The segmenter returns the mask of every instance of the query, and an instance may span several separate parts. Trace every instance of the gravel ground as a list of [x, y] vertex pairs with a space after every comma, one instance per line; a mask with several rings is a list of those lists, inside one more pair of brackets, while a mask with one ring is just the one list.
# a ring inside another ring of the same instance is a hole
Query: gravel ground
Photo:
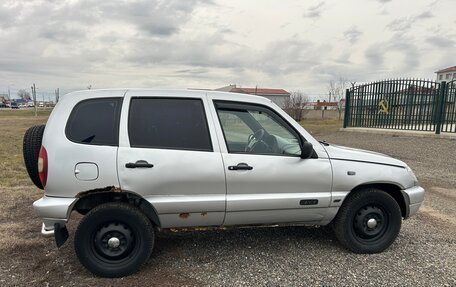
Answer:
[[404, 221], [400, 235], [392, 246], [382, 254], [366, 255], [354, 254], [342, 248], [329, 228], [293, 227], [262, 228], [167, 232], [158, 234], [156, 247], [150, 260], [139, 273], [126, 278], [106, 279], [94, 277], [78, 263], [73, 250], [73, 234], [79, 217], [75, 216], [69, 226], [71, 237], [61, 249], [56, 249], [52, 239], [39, 236], [40, 220], [33, 214], [31, 203], [42, 194], [31, 186], [22, 187], [0, 188], [1, 203], [0, 216], [0, 286], [22, 285], [37, 286], [107, 286], [111, 285], [122, 286], [148, 285], [153, 286], [304, 286], [308, 285], [317, 286], [456, 286], [456, 140], [388, 136], [371, 134], [338, 132], [316, 136], [329, 142], [382, 152], [403, 160], [410, 165], [427, 191], [425, 203], [416, 216]]

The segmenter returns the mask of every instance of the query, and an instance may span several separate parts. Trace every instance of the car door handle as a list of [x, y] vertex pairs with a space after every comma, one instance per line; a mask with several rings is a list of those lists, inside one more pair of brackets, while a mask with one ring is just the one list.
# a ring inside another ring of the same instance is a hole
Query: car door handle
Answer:
[[149, 164], [147, 161], [143, 160], [139, 160], [134, 163], [130, 162], [125, 164], [125, 167], [128, 168], [151, 168], [155, 166], [153, 164]]
[[254, 167], [247, 165], [249, 164], [243, 163], [239, 163], [238, 165], [234, 166], [228, 166], [228, 170], [252, 170], [253, 168]]

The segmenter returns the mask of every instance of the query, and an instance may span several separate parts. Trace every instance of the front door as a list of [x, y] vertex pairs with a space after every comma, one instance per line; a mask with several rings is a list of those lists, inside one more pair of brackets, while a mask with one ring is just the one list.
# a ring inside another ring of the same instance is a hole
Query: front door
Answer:
[[316, 153], [312, 158], [306, 159], [300, 158], [301, 148], [300, 142], [304, 140], [293, 127], [286, 122], [280, 115], [266, 106], [223, 101], [214, 101], [216, 111], [226, 144], [226, 150], [222, 152], [225, 168], [227, 187], [227, 200], [225, 225], [275, 223], [317, 223], [322, 221], [327, 214], [331, 198], [332, 173], [330, 163], [327, 158], [317, 158]]
[[151, 96], [146, 92], [130, 91], [126, 96], [122, 115], [121, 134], [129, 137], [121, 138], [118, 153], [118, 173], [120, 184], [122, 189], [140, 194], [150, 202], [157, 211], [162, 227], [207, 226], [216, 226], [222, 224], [225, 213], [225, 200], [226, 194], [225, 177], [221, 155], [217, 144], [213, 144], [215, 139], [213, 125], [209, 126], [205, 110], [207, 110], [204, 95], [200, 98], [178, 98]]

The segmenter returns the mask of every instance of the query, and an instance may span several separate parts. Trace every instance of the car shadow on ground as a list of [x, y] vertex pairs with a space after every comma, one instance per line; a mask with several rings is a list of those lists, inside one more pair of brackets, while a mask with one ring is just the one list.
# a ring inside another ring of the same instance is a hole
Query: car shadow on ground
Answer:
[[[204, 250], [205, 254], [211, 252], [220, 256], [230, 256], [234, 253], [238, 254], [256, 252], [266, 255], [271, 252], [283, 251], [288, 246], [302, 246], [303, 250], [314, 247], [336, 249], [339, 251], [344, 250], [337, 241], [331, 227], [326, 226], [322, 227], [294, 226], [281, 226], [277, 227], [243, 227], [239, 228], [229, 227], [225, 229], [191, 230], [182, 230], [175, 232], [167, 230], [157, 233], [154, 251], [151, 258], [167, 257], [171, 253], [190, 259], [194, 256], [197, 260], [199, 256], [196, 252]], [[192, 252], [188, 252], [191, 248]]]

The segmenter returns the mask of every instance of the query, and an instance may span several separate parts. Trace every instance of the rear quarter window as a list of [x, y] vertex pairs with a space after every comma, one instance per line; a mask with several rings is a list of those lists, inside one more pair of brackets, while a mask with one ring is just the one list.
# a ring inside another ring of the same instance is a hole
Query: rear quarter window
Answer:
[[82, 101], [75, 106], [72, 111], [68, 120], [65, 131], [67, 138], [72, 141], [78, 143], [92, 145], [99, 145], [118, 146], [118, 141], [120, 114], [122, 102], [122, 98], [102, 98], [100, 99], [91, 99]]

